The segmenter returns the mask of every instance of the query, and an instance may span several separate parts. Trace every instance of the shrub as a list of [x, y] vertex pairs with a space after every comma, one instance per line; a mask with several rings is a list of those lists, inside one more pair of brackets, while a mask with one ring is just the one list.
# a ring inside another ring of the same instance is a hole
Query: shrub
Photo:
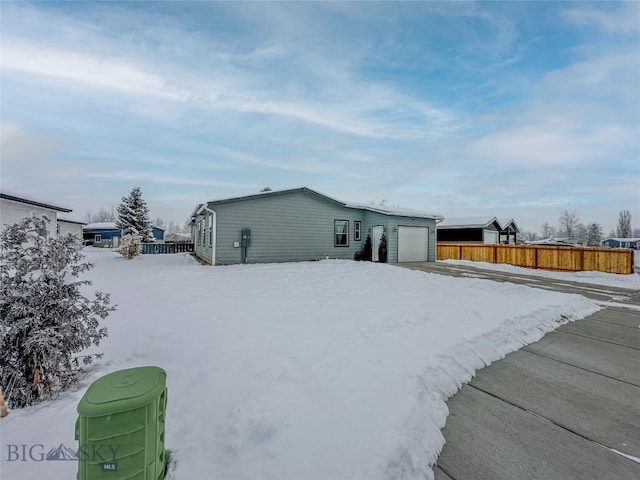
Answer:
[[[109, 294], [95, 292], [93, 301], [80, 294], [81, 287], [92, 284], [87, 280], [77, 280], [79, 276], [92, 268], [92, 264], [82, 262], [81, 242], [71, 234], [56, 238], [46, 238], [47, 218], [33, 215], [21, 219], [6, 228], [0, 236], [0, 384], [11, 407], [22, 407], [47, 399], [75, 383], [81, 362], [74, 354], [100, 342], [107, 334], [107, 330], [99, 327], [99, 319], [103, 319], [116, 307], [110, 306]], [[93, 355], [82, 356], [82, 364], [92, 363]]]
[[121, 255], [130, 260], [137, 256], [142, 252], [142, 246], [141, 239], [139, 235], [131, 234], [127, 234], [122, 238], [122, 242], [118, 250]]

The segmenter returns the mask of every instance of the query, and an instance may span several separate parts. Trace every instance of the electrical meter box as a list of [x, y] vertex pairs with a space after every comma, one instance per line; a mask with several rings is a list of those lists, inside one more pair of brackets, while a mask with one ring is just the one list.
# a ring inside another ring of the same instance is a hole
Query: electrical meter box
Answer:
[[77, 406], [78, 417], [75, 429], [75, 438], [79, 443], [77, 480], [160, 480], [164, 478], [166, 464], [165, 441], [165, 420], [167, 399], [166, 372], [159, 367], [147, 366], [117, 371], [103, 376], [90, 385]]
[[241, 247], [248, 247], [250, 246], [251, 236], [251, 230], [248, 228], [243, 228], [241, 232], [241, 241], [240, 243]]

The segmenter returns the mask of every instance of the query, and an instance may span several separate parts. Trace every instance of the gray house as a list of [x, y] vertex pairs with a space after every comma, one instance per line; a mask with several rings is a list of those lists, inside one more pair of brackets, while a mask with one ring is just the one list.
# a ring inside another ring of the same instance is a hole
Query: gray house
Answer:
[[295, 189], [267, 192], [241, 197], [212, 201], [196, 206], [191, 217], [191, 226], [196, 255], [207, 262], [216, 265], [245, 263], [304, 261], [328, 258], [353, 259], [356, 252], [362, 251], [368, 234], [372, 241], [373, 260], [378, 261], [378, 246], [383, 233], [387, 244], [387, 261], [391, 263], [414, 261], [435, 261], [435, 241], [436, 223], [443, 219], [441, 215], [377, 205], [351, 204], [339, 201], [304, 187]]

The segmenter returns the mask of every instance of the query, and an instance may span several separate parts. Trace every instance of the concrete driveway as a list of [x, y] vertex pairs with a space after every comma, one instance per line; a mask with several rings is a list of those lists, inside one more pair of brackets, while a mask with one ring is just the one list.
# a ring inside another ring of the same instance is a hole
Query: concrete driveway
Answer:
[[443, 433], [447, 442], [438, 460], [434, 475], [439, 480], [517, 480], [521, 479], [586, 480], [584, 479], [640, 480], [640, 348], [640, 292], [610, 287], [602, 287], [525, 275], [518, 275], [442, 263], [412, 263], [399, 266], [445, 275], [478, 277], [503, 282], [521, 283], [534, 287], [584, 295], [595, 300], [616, 303], [615, 307], [609, 306], [585, 319], [567, 324], [532, 344], [477, 372], [477, 376], [447, 402], [450, 412]]

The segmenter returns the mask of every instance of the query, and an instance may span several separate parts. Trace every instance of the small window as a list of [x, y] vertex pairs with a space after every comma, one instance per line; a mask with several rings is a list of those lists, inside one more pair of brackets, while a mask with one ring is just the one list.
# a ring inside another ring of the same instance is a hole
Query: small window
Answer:
[[356, 241], [360, 241], [361, 239], [361, 221], [354, 221], [354, 240]]
[[96, 234], [94, 237], [94, 243], [101, 243], [101, 234]]
[[335, 220], [334, 223], [334, 246], [345, 247], [349, 245], [348, 238], [348, 231], [349, 221], [345, 220]]

